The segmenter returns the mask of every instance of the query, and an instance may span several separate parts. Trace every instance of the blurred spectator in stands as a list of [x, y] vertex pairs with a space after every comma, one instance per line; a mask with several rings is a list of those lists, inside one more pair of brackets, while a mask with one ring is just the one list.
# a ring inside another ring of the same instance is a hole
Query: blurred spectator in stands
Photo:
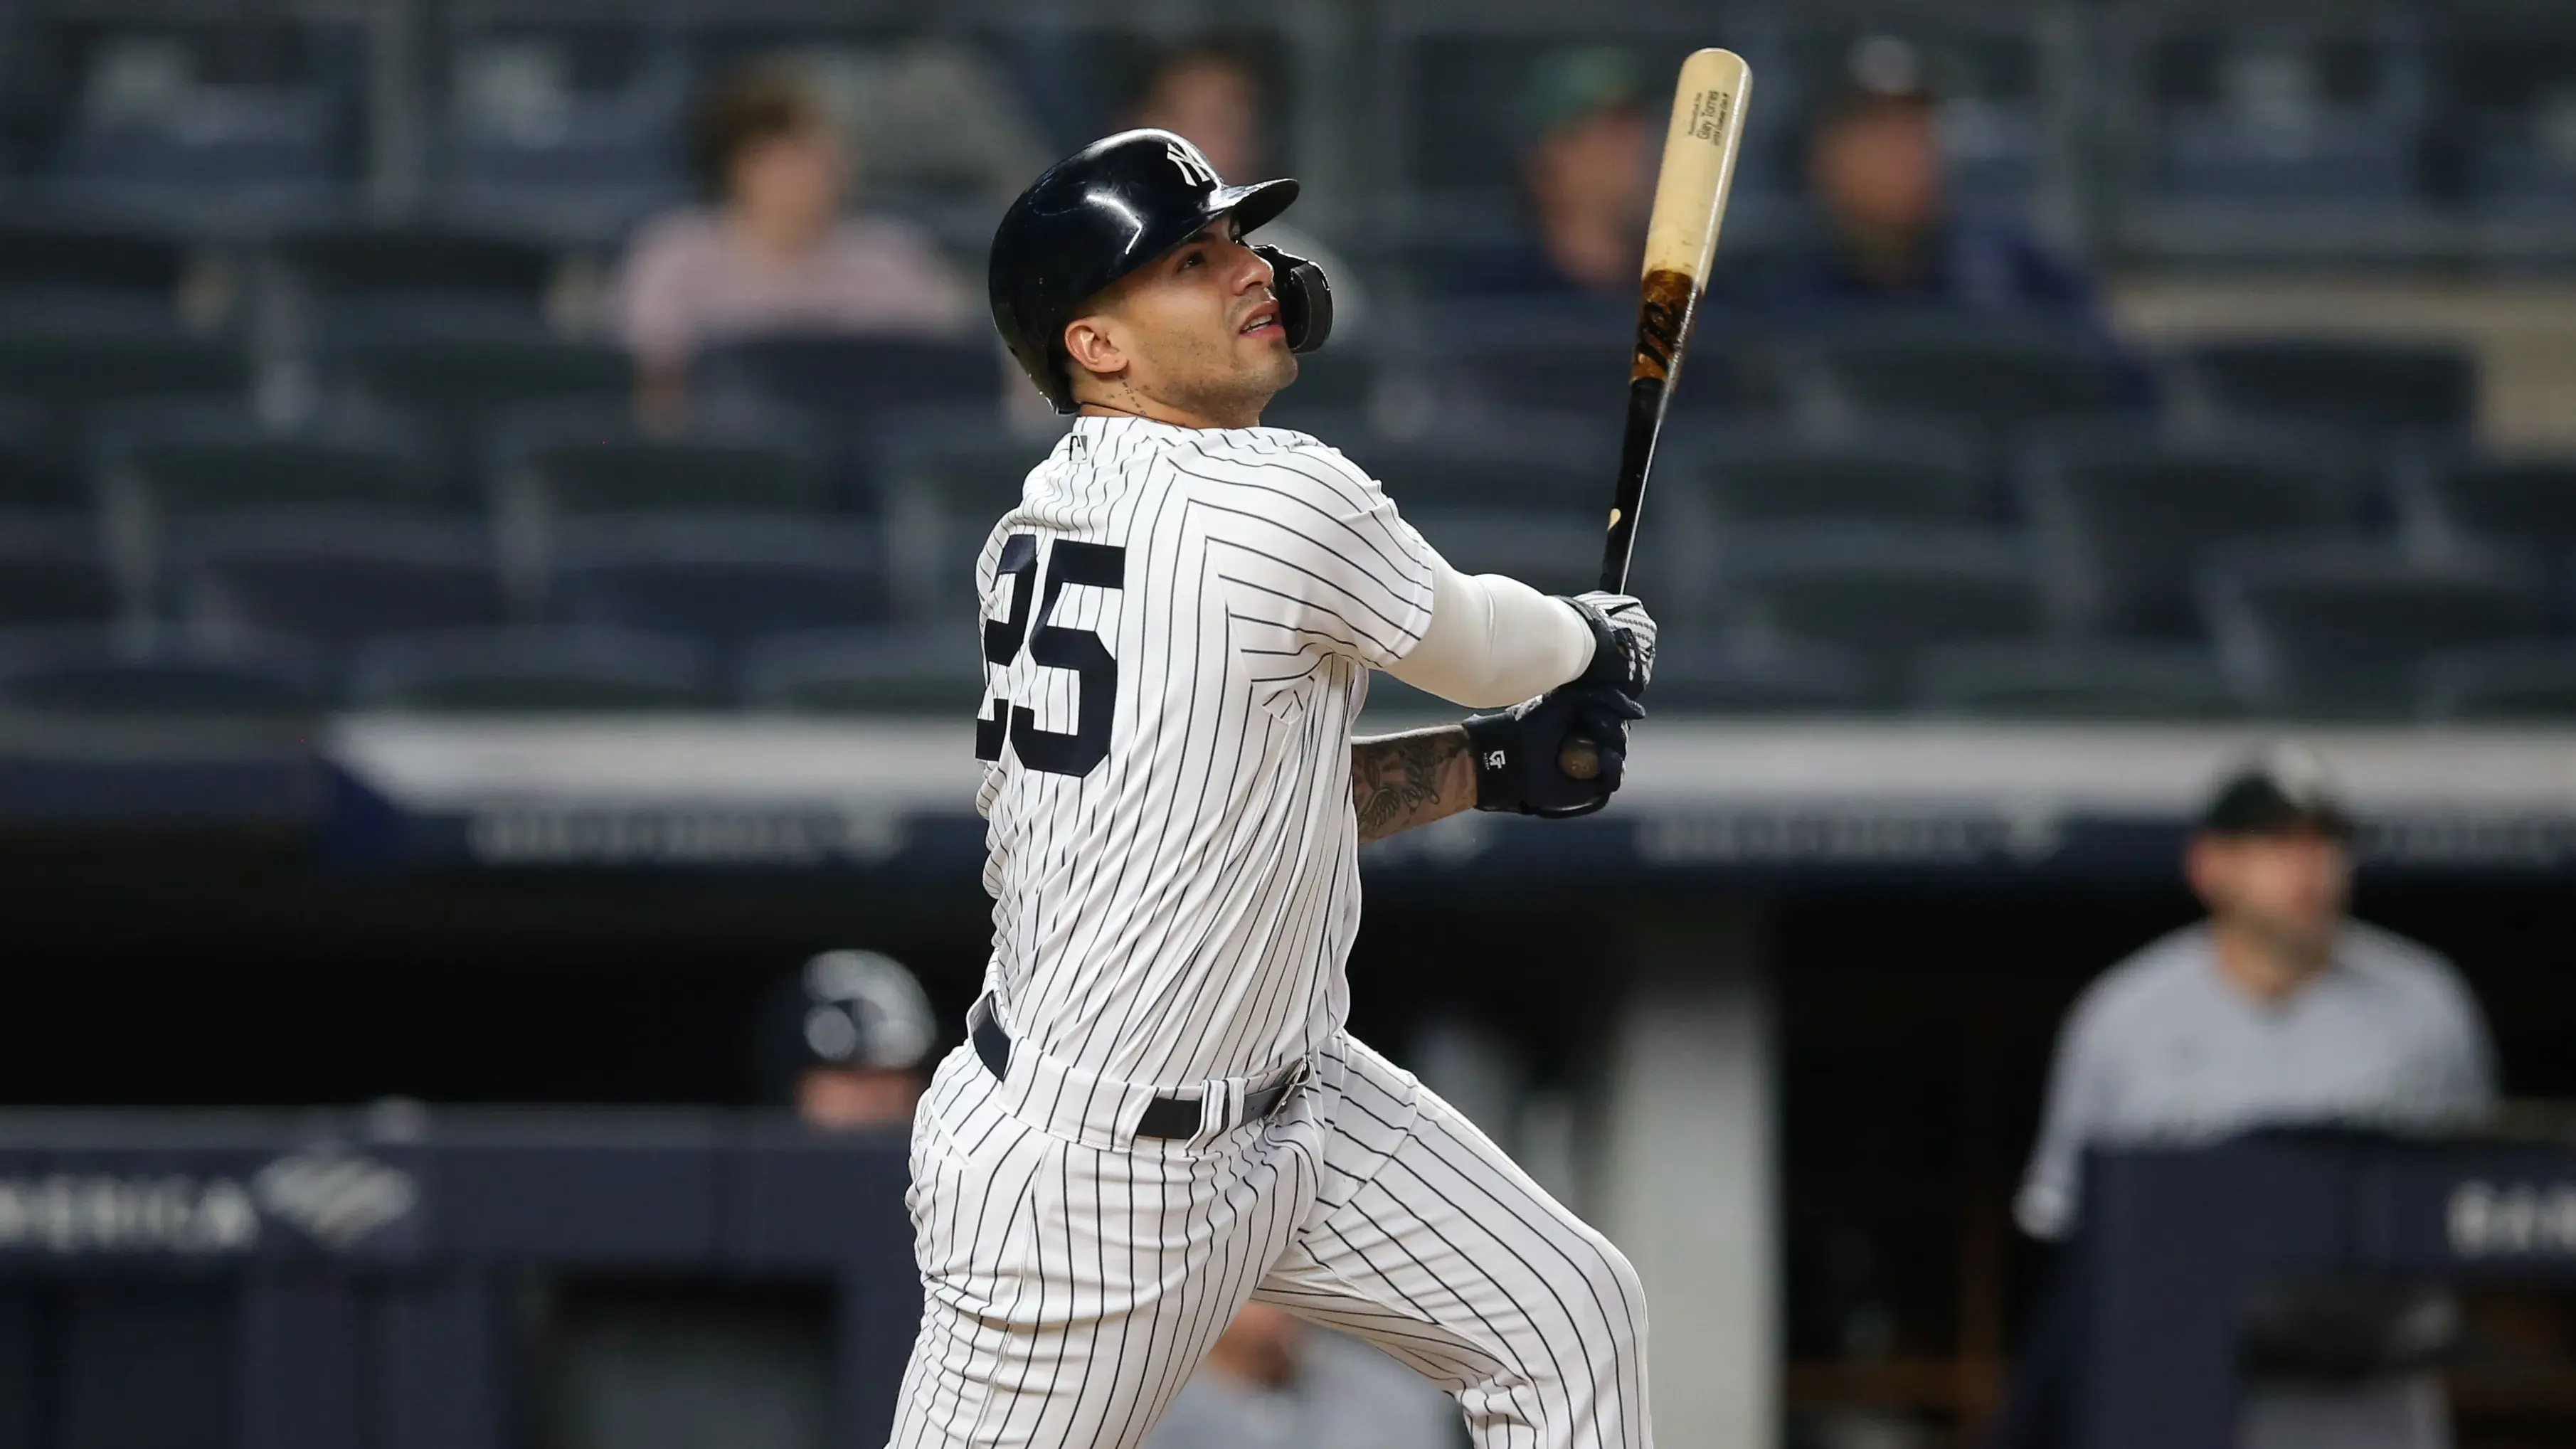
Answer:
[[923, 990], [908, 969], [880, 952], [836, 949], [816, 956], [771, 992], [761, 1014], [759, 1052], [765, 1097], [792, 1103], [800, 1119], [830, 1131], [909, 1125], [926, 1080], [924, 1065], [938, 1037], [936, 1022]]
[[2013, 219], [1959, 211], [1946, 195], [1937, 103], [1916, 47], [1896, 37], [1877, 34], [1853, 45], [1844, 90], [1817, 127], [1809, 146], [1809, 179], [1827, 231], [1825, 247], [1802, 264], [1789, 267], [1765, 293], [1776, 306], [1801, 313], [1902, 305], [2048, 314], [2098, 330], [2095, 294], [2088, 280]]
[[689, 358], [707, 343], [763, 331], [809, 329], [860, 332], [964, 333], [978, 323], [973, 294], [919, 229], [891, 217], [843, 215], [858, 165], [828, 109], [805, 85], [786, 73], [762, 68], [723, 83], [707, 100], [698, 119], [694, 158], [714, 207], [682, 211], [650, 223], [633, 243], [616, 283], [615, 312], [625, 340], [638, 356], [647, 414], [667, 419], [681, 407]]
[[[1195, 143], [1221, 176], [1238, 184], [1267, 174], [1262, 124], [1268, 88], [1259, 69], [1241, 53], [1218, 45], [1200, 45], [1168, 52], [1149, 71], [1127, 117], [1131, 125], [1169, 130]], [[1365, 332], [1368, 318], [1365, 290], [1346, 261], [1314, 235], [1285, 220], [1266, 223], [1255, 239], [1320, 264], [1330, 278], [1334, 307], [1334, 338], [1348, 342]]]
[[1368, 1345], [1306, 1325], [1276, 1306], [1254, 1302], [1242, 1308], [1147, 1440], [1143, 1449], [1299, 1449], [1329, 1445], [1336, 1449], [1449, 1449], [1463, 1440], [1463, 1420], [1456, 1404], [1425, 1380]]
[[[843, 1442], [834, 1430], [838, 1328], [828, 1303], [710, 1282], [666, 1285], [649, 1294], [608, 1295], [572, 1315], [555, 1309], [543, 1331], [547, 1344], [536, 1387], [549, 1408], [549, 1442], [575, 1449], [684, 1449], [713, 1444], [810, 1445]], [[805, 1125], [825, 1132], [908, 1131], [938, 1030], [922, 988], [906, 968], [876, 951], [834, 950], [815, 956], [761, 997], [754, 1013], [753, 1053], [757, 1092], [770, 1105], [791, 1104]]]
[[1519, 163], [1529, 231], [1513, 243], [1463, 261], [1451, 282], [1457, 291], [1468, 294], [1523, 296], [1594, 296], [1633, 302], [1640, 272], [1645, 225], [1651, 204], [1657, 135], [1644, 104], [1637, 69], [1625, 51], [1588, 47], [1551, 56], [1537, 67], [1517, 104], [1516, 120], [1522, 146]]
[[[2420, 944], [2348, 919], [2350, 817], [2316, 760], [2300, 751], [2280, 749], [2240, 770], [2214, 796], [2186, 853], [2186, 877], [2210, 918], [2152, 943], [2095, 981], [2072, 1010], [2058, 1042], [2041, 1132], [2017, 1202], [2017, 1217], [2032, 1235], [2055, 1242], [2076, 1232], [2082, 1155], [2087, 1146], [2204, 1140], [2259, 1127], [2320, 1124], [2425, 1126], [2475, 1117], [2493, 1105], [2493, 1047], [2476, 1001], [2447, 961]], [[2242, 1399], [2238, 1443], [2244, 1449], [2438, 1449], [2449, 1442], [2442, 1397], [2433, 1377], [2392, 1364], [2335, 1387], [2258, 1375]], [[2080, 1398], [2070, 1349], [2083, 1291], [2069, 1274], [2036, 1323], [1997, 1445], [2069, 1443], [2064, 1416]], [[2355, 1323], [2359, 1342], [2394, 1342], [2398, 1335]]]

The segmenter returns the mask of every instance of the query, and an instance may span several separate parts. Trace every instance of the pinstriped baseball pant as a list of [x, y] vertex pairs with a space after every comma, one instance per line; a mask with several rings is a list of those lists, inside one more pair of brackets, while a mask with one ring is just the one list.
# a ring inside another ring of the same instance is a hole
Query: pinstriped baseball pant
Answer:
[[1098, 1147], [1021, 1120], [969, 1047], [945, 1060], [915, 1122], [911, 1205], [926, 1306], [890, 1444], [896, 1449], [966, 1446], [1120, 1449], [1139, 1443], [1244, 1301], [1254, 1298], [1371, 1341], [1456, 1396], [1482, 1449], [1645, 1449], [1652, 1444], [1645, 1384], [1645, 1308], [1639, 1278], [1617, 1249], [1542, 1192], [1485, 1137], [1410, 1075], [1344, 1035], [1320, 1053], [1312, 1079], [1271, 1117], [1211, 1138]]

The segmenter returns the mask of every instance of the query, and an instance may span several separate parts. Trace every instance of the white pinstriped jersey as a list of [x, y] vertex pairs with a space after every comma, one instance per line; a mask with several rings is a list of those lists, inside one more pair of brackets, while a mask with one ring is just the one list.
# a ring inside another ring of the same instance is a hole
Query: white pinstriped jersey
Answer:
[[987, 765], [977, 807], [988, 823], [985, 887], [996, 899], [989, 984], [1017, 1040], [1080, 1071], [1135, 1083], [1173, 1084], [1254, 1075], [1321, 1049], [1347, 1016], [1345, 960], [1359, 921], [1356, 826], [1349, 785], [1349, 730], [1365, 696], [1368, 672], [1409, 652], [1431, 619], [1435, 555], [1373, 480], [1335, 450], [1289, 429], [1195, 430], [1130, 418], [1083, 417], [1028, 479], [1019, 505], [996, 525], [977, 563], [988, 677], [976, 743]]

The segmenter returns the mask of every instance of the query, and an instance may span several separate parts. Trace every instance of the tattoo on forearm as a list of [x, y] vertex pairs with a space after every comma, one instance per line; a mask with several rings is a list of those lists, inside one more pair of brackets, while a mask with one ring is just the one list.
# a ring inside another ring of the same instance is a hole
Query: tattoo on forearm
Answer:
[[1352, 750], [1352, 790], [1360, 840], [1365, 843], [1455, 814], [1475, 804], [1475, 783], [1465, 733], [1456, 726], [1353, 741]]

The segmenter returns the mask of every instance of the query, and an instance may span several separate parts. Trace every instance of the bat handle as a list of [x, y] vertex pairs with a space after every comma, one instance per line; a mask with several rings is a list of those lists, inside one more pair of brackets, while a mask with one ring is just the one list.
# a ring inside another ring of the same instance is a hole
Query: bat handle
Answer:
[[1598, 743], [1580, 736], [1571, 736], [1561, 746], [1558, 764], [1561, 772], [1570, 779], [1589, 780], [1598, 778], [1600, 766]]

